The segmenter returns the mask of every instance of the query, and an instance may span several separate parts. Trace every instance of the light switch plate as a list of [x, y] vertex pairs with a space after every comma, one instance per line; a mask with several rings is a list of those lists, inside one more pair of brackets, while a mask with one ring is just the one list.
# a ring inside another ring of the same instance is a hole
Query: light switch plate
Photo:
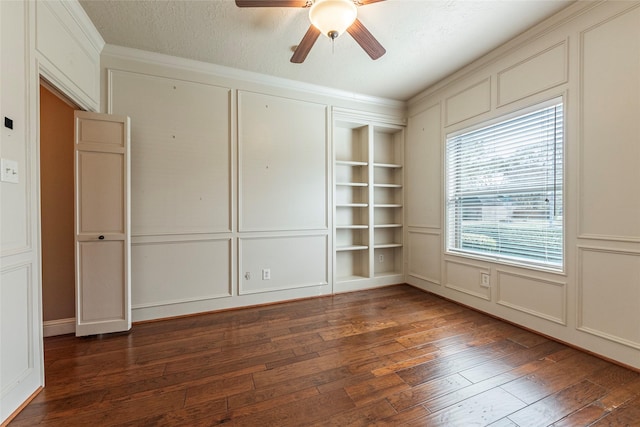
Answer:
[[0, 164], [1, 170], [0, 177], [0, 181], [10, 183], [18, 183], [19, 181], [18, 166], [18, 162], [13, 160], [5, 159], [1, 159]]

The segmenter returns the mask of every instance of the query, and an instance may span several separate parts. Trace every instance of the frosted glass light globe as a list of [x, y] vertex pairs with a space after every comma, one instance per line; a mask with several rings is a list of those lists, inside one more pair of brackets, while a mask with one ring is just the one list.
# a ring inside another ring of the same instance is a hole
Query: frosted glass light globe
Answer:
[[349, 28], [355, 20], [357, 15], [357, 8], [352, 0], [317, 0], [311, 7], [309, 13], [309, 17], [312, 24], [323, 34], [332, 39], [336, 38]]

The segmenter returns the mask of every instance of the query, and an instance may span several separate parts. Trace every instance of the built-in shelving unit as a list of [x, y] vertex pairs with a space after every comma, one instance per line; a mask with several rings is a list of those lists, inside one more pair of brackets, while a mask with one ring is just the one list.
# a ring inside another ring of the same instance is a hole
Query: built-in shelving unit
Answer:
[[403, 282], [403, 159], [404, 131], [402, 124], [382, 123], [352, 114], [335, 114], [333, 127], [334, 167], [334, 281], [337, 291], [355, 289]]

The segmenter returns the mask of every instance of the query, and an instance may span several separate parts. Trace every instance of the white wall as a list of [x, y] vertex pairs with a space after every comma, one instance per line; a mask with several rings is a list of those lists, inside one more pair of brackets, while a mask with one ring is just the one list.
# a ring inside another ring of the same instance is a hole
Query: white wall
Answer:
[[[407, 146], [407, 283], [452, 299], [634, 367], [640, 367], [640, 194], [640, 71], [640, 2], [579, 2], [416, 97], [410, 101]], [[558, 273], [513, 266], [445, 253], [444, 236], [444, 141], [447, 134], [558, 96], [564, 97], [566, 115], [565, 128], [565, 269]], [[491, 273], [490, 289], [480, 286], [480, 272]]]
[[38, 133], [39, 109], [39, 76], [44, 76], [78, 104], [88, 109], [97, 109], [99, 105], [99, 54], [104, 43], [78, 3], [70, 2], [1, 1], [0, 6], [0, 85], [2, 92], [0, 99], [0, 118], [8, 117], [13, 119], [13, 130], [2, 126], [0, 154], [2, 158], [16, 161], [18, 166], [18, 184], [2, 182], [0, 189], [1, 206], [0, 269], [1, 277], [0, 300], [0, 422], [5, 420], [27, 399], [44, 384], [43, 372], [39, 219], [39, 156]]
[[[143, 320], [334, 293], [332, 260], [331, 127], [333, 107], [401, 118], [405, 115], [405, 105], [396, 101], [364, 97], [203, 63], [108, 45], [102, 55], [104, 107], [108, 112], [130, 116], [132, 121], [132, 303], [134, 320]], [[270, 270], [270, 279], [263, 280], [264, 269]]]

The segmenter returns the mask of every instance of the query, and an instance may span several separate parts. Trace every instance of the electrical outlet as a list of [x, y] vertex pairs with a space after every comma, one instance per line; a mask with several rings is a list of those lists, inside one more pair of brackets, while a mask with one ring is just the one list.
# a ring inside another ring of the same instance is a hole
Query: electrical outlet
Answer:
[[490, 275], [487, 273], [481, 273], [481, 279], [480, 286], [488, 288], [489, 286], [490, 288]]
[[381, 254], [378, 257], [378, 262], [380, 263], [384, 263], [384, 256], [385, 255]]
[[262, 272], [262, 280], [270, 280], [271, 278], [271, 276], [270, 269], [263, 269]]

